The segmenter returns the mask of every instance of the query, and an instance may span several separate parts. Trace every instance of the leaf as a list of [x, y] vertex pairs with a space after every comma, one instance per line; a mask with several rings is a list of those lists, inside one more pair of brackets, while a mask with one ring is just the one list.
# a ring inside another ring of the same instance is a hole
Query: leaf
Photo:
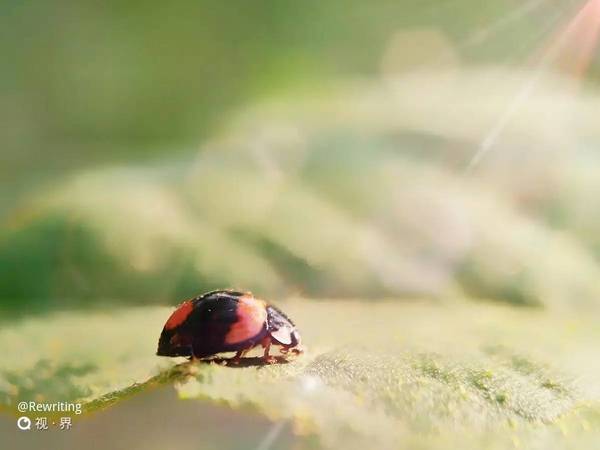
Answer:
[[576, 436], [579, 443], [599, 436], [600, 416], [597, 399], [598, 331], [590, 320], [502, 308], [458, 304], [451, 308], [425, 304], [407, 305], [386, 303], [295, 301], [282, 306], [298, 323], [308, 351], [287, 364], [225, 366], [218, 361], [190, 364], [181, 359], [165, 359], [154, 356], [157, 337], [171, 308], [130, 308], [109, 312], [64, 313], [22, 320], [0, 330], [0, 347], [12, 349], [0, 365], [0, 401], [13, 413], [17, 402], [32, 399], [39, 401], [81, 401], [87, 413], [111, 408], [132, 395], [145, 396], [158, 386], [174, 385], [180, 398], [221, 405], [227, 412], [249, 411], [274, 421], [291, 424], [298, 445], [325, 448], [393, 448], [403, 443], [434, 448], [440, 447], [438, 440], [462, 442], [463, 448], [480, 448], [484, 443], [495, 442], [499, 448], [513, 446], [515, 438], [520, 442], [551, 441], [566, 426], [588, 430]]

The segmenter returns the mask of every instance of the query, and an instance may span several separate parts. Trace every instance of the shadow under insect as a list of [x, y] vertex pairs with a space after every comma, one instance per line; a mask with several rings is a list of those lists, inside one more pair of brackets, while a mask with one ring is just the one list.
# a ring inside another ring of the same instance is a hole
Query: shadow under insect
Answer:
[[190, 359], [190, 364], [198, 363], [205, 364], [216, 364], [229, 367], [236, 368], [259, 367], [275, 364], [286, 364], [290, 363], [290, 360], [284, 356], [271, 356], [268, 361], [263, 357], [224, 358], [220, 357], [207, 359]]

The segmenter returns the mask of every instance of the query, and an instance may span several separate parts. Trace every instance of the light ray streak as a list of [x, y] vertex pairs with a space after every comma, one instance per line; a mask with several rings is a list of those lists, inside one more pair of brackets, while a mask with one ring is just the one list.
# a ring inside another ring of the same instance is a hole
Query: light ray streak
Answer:
[[[469, 33], [466, 37], [457, 43], [456, 48], [460, 50], [480, 45], [485, 41], [491, 38], [513, 23], [523, 18], [548, 2], [548, 0], [530, 0], [519, 7], [505, 14], [483, 28], [478, 29]], [[426, 65], [439, 65], [453, 58], [452, 54], [443, 54]]]
[[280, 421], [275, 423], [268, 432], [263, 439], [256, 448], [256, 450], [269, 450], [272, 446], [283, 430], [285, 423], [286, 422]]
[[465, 172], [469, 173], [473, 171], [494, 146], [507, 127], [514, 115], [523, 105], [531, 95], [541, 79], [545, 74], [545, 70], [551, 62], [556, 61], [560, 54], [566, 46], [573, 33], [578, 30], [581, 22], [587, 16], [583, 13], [590, 4], [600, 3], [600, 0], [588, 0], [570, 22], [564, 32], [560, 34], [557, 40], [545, 52], [536, 66], [531, 77], [524, 83], [498, 120], [485, 136], [475, 153], [466, 166]]

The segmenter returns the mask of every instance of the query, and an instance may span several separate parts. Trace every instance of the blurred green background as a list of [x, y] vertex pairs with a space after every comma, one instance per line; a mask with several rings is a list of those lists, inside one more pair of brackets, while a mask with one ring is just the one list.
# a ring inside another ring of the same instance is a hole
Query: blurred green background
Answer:
[[[599, 194], [597, 110], [600, 57], [592, 58], [583, 78], [575, 78], [561, 61], [570, 59], [568, 46], [541, 66], [544, 51], [576, 12], [579, 2], [548, 1], [361, 1], [155, 2], [8, 1], [3, 3], [0, 18], [0, 122], [0, 308], [11, 312], [96, 305], [95, 300], [112, 303], [173, 303], [210, 288], [233, 286], [278, 299], [294, 294], [317, 297], [487, 299], [521, 305], [595, 307], [599, 297], [600, 215], [590, 200]], [[536, 87], [510, 117], [488, 153], [472, 172], [468, 163], [532, 79]]]

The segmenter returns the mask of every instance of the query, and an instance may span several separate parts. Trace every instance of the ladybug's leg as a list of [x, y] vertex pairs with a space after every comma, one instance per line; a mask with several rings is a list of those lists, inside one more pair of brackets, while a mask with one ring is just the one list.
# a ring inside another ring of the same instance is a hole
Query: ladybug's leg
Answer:
[[303, 353], [304, 353], [304, 349], [302, 345], [296, 345], [295, 347], [291, 347], [288, 351], [295, 355], [299, 355]]
[[229, 361], [234, 364], [239, 364], [239, 363], [241, 359], [250, 349], [243, 349], [238, 351], [237, 351], [236, 355]]
[[295, 347], [287, 346], [282, 346], [280, 349], [280, 353], [287, 355], [289, 353], [293, 354], [294, 355], [299, 355], [303, 353], [304, 351], [303, 347], [299, 346], [293, 346]]
[[194, 345], [192, 344], [190, 345], [189, 346], [189, 350], [190, 354], [188, 358], [189, 361], [193, 363], [198, 361], [200, 358], [197, 357], [194, 350]]
[[270, 337], [265, 337], [262, 342], [262, 346], [264, 347], [263, 361], [266, 363], [274, 363], [276, 360], [274, 356], [269, 355], [270, 348], [272, 343], [272, 341]]

